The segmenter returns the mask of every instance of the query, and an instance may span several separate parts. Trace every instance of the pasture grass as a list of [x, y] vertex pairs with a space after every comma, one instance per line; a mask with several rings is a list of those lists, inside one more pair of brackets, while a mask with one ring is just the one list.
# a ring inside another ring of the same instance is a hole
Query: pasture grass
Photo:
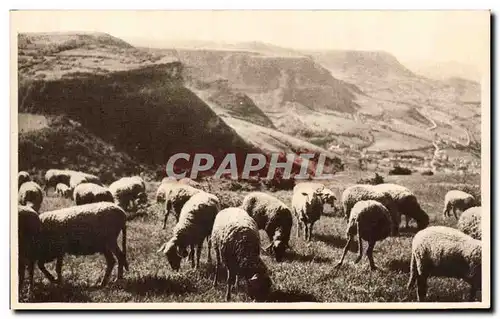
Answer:
[[[326, 215], [315, 225], [312, 242], [306, 242], [296, 237], [295, 224], [292, 229], [291, 248], [285, 261], [277, 263], [270, 256], [262, 255], [271, 272], [275, 288], [268, 301], [272, 302], [416, 302], [416, 292], [407, 290], [412, 237], [415, 232], [414, 228], [401, 229], [401, 236], [388, 238], [375, 244], [374, 257], [378, 270], [371, 272], [365, 253], [360, 263], [354, 264], [357, 253], [357, 243], [353, 242], [342, 267], [338, 270], [334, 269], [346, 242], [345, 231], [346, 221], [341, 217]], [[214, 266], [207, 264], [206, 242], [202, 256], [200, 270], [194, 271], [187, 260], [183, 261], [179, 272], [172, 271], [165, 256], [156, 252], [162, 243], [170, 238], [174, 222], [173, 216], [169, 218], [167, 230], [162, 229], [162, 207], [154, 202], [148, 209], [146, 214], [128, 221], [127, 246], [130, 268], [122, 281], [116, 282], [116, 266], [110, 284], [104, 288], [97, 286], [105, 271], [104, 257], [100, 255], [86, 256], [65, 256], [63, 268], [63, 284], [59, 286], [49, 283], [37, 269], [35, 276], [34, 296], [31, 302], [223, 302], [225, 293], [225, 271], [220, 272], [222, 279], [217, 287], [212, 286]], [[444, 194], [461, 183], [451, 176], [389, 176], [385, 182], [394, 182], [408, 187], [416, 193], [421, 204], [431, 217], [431, 225], [444, 225], [455, 227], [456, 223], [453, 219], [443, 220], [442, 214]], [[447, 278], [430, 278], [429, 283], [428, 300], [438, 302], [459, 302], [467, 300], [468, 285], [460, 280]], [[337, 180], [326, 184], [340, 195], [342, 190], [357, 180], [358, 173], [343, 172]], [[59, 198], [51, 192], [44, 200], [41, 211], [71, 206], [72, 200]], [[241, 282], [239, 293], [233, 293], [233, 302], [250, 302], [245, 292], [245, 285]], [[291, 191], [279, 191], [273, 194], [290, 205]], [[148, 183], [149, 200], [153, 203], [157, 183]], [[478, 177], [469, 181], [468, 187], [479, 187]], [[235, 197], [241, 198], [248, 192], [232, 192]], [[268, 243], [265, 233], [261, 232], [264, 246]], [[47, 268], [54, 274], [54, 263], [50, 263]], [[21, 301], [28, 301], [23, 295]]]

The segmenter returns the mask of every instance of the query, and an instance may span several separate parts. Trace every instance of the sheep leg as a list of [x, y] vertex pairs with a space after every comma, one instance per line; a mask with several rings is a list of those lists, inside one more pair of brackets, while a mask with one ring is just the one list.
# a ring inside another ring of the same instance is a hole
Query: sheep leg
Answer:
[[455, 219], [458, 220], [457, 209], [458, 208], [454, 207], [453, 212]]
[[[28, 296], [31, 296], [32, 293], [34, 288], [34, 264], [35, 264], [34, 260], [30, 260], [28, 263], [28, 269], [29, 281], [28, 292]], [[23, 272], [23, 277], [24, 275], [24, 270]]]
[[352, 240], [352, 236], [349, 236], [349, 237], [343, 251], [343, 253], [340, 260], [335, 267], [335, 268], [339, 268], [342, 264], [349, 247], [350, 244]]
[[102, 287], [106, 286], [109, 281], [110, 276], [114, 266], [116, 262], [112, 252], [108, 249], [106, 249], [103, 253], [106, 259], [107, 266], [106, 269], [105, 274], [102, 280], [101, 285]]
[[354, 263], [358, 263], [362, 258], [363, 251], [363, 247], [362, 240], [360, 234], [359, 227], [359, 223], [357, 227], [359, 229], [357, 230], [358, 236], [358, 251], [359, 255], [358, 256], [354, 262]]
[[235, 277], [234, 288], [235, 286], [235, 292], [238, 293], [239, 289], [239, 278], [237, 274]]
[[450, 208], [450, 203], [447, 203], [445, 206], [444, 211], [443, 209], [443, 214], [444, 218], [448, 217], [449, 216], [449, 212], [451, 207]]
[[296, 229], [296, 237], [299, 238], [300, 238], [300, 234], [301, 222], [300, 220], [297, 220]]
[[471, 285], [470, 291], [469, 294], [468, 301], [471, 302], [475, 300], [475, 298], [477, 290], [478, 290], [476, 285]]
[[124, 254], [121, 250], [116, 242], [114, 242], [111, 246], [110, 250], [114, 255], [118, 261], [118, 272], [117, 276], [118, 280], [123, 279], [124, 269], [126, 263], [126, 259]]
[[38, 267], [40, 270], [51, 283], [55, 283], [56, 281], [56, 279], [50, 273], [46, 268], [44, 262], [40, 261], [38, 261]]
[[197, 245], [196, 252], [196, 262], [195, 269], [199, 269], [201, 253], [202, 249], [202, 245], [203, 241], [201, 243]]
[[419, 302], [424, 302], [426, 298], [427, 286], [427, 277], [422, 274], [418, 275], [417, 276], [417, 297]]
[[376, 270], [377, 268], [374, 263], [373, 256], [373, 251], [375, 243], [375, 241], [370, 241], [368, 245], [368, 247], [366, 253], [367, 256], [369, 261], [371, 270]]
[[304, 237], [305, 241], [308, 241], [308, 237], [309, 231], [308, 224], [306, 223], [304, 223]]
[[310, 225], [309, 230], [309, 237], [308, 235], [309, 241], [312, 239], [312, 232], [314, 224], [314, 223], [313, 221]]
[[235, 279], [235, 275], [233, 275], [231, 271], [228, 268], [227, 273], [227, 284], [226, 297], [226, 301], [230, 301], [231, 297], [231, 288], [234, 284]]
[[194, 253], [195, 247], [194, 245], [190, 245], [190, 248], [189, 259], [191, 263], [191, 268], [195, 268], [195, 264]]
[[213, 286], [216, 287], [218, 279], [218, 274], [221, 262], [220, 253], [216, 247], [215, 249], [216, 262], [215, 269], [215, 274], [214, 279]]
[[57, 258], [56, 262], [56, 266], [57, 282], [59, 285], [62, 284], [62, 271], [63, 257], [61, 256]]
[[22, 291], [22, 287], [24, 282], [25, 276], [25, 270], [26, 266], [24, 258], [18, 258], [18, 289], [19, 293]]
[[208, 247], [207, 256], [207, 261], [210, 265], [212, 263], [211, 248], [211, 238], [209, 235], [207, 238], [207, 249]]

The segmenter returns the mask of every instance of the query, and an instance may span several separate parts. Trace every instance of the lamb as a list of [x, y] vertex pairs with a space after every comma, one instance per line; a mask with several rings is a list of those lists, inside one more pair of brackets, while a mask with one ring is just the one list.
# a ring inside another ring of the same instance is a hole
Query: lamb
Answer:
[[391, 184], [387, 183], [385, 184], [379, 184], [374, 186], [376, 190], [389, 194], [397, 209], [400, 215], [405, 215], [406, 227], [407, 229], [408, 227], [409, 220], [413, 218], [417, 223], [417, 227], [419, 230], [423, 229], [427, 227], [429, 223], [429, 217], [427, 213], [421, 208], [415, 195], [408, 188], [395, 184]]
[[106, 188], [102, 186], [96, 184], [90, 183], [84, 183], [77, 185], [73, 192], [73, 199], [77, 205], [81, 205], [100, 202], [114, 202], [114, 198], [110, 191]]
[[29, 206], [37, 212], [39, 212], [43, 199], [43, 192], [41, 187], [37, 183], [30, 181], [22, 184], [19, 190], [18, 201], [20, 205]]
[[109, 189], [114, 199], [115, 203], [121, 207], [125, 210], [129, 210], [132, 205], [135, 209], [139, 204], [147, 204], [147, 198], [144, 180], [138, 176], [134, 176], [132, 177], [125, 177], [118, 180], [112, 183], [109, 187]]
[[242, 203], [241, 208], [247, 212], [255, 221], [259, 229], [263, 229], [266, 233], [271, 241], [271, 245], [265, 249], [271, 249], [275, 257], [276, 261], [280, 262], [283, 258], [286, 250], [289, 246], [290, 233], [293, 221], [290, 209], [281, 201], [275, 197], [262, 192], [252, 192], [245, 197]]
[[390, 235], [392, 228], [392, 223], [390, 214], [387, 208], [377, 201], [373, 200], [363, 200], [356, 203], [352, 209], [351, 212], [347, 229], [347, 234], [348, 240], [344, 248], [342, 256], [336, 267], [337, 268], [341, 266], [350, 244], [356, 234], [358, 235], [359, 254], [354, 263], [358, 263], [361, 259], [363, 250], [362, 243], [362, 239], [368, 242], [368, 247], [366, 253], [372, 271], [377, 269], [374, 263], [373, 256], [373, 252], [374, 246], [377, 241], [382, 241]]
[[451, 216], [451, 211], [456, 219], [458, 219], [457, 210], [463, 212], [469, 208], [475, 206], [476, 204], [475, 198], [471, 195], [465, 192], [457, 190], [450, 190], [445, 196], [444, 207], [443, 214], [445, 218]]
[[174, 212], [173, 213], [177, 223], [178, 222], [180, 213], [183, 206], [192, 196], [201, 191], [200, 190], [188, 185], [176, 183], [172, 183], [174, 184], [169, 184], [168, 190], [166, 191], [165, 202], [165, 214], [163, 226], [163, 229], [166, 229], [167, 220], [170, 212]]
[[261, 259], [260, 254], [261, 247], [259, 233], [256, 222], [241, 208], [232, 207], [221, 210], [216, 217], [214, 223], [211, 238], [216, 256], [216, 263], [214, 280], [213, 285], [216, 286], [218, 281], [218, 271], [222, 264], [227, 270], [227, 281], [226, 300], [230, 302], [231, 296], [231, 288], [234, 283], [237, 290], [238, 277], [242, 277], [246, 280], [250, 297], [259, 301], [265, 300], [270, 292], [272, 284], [268, 268]]
[[418, 301], [425, 301], [427, 289], [427, 279], [431, 276], [448, 277], [462, 279], [466, 282], [471, 285], [469, 300], [474, 300], [476, 291], [481, 289], [481, 242], [453, 228], [441, 226], [432, 226], [418, 232], [414, 237], [412, 243], [412, 251], [410, 267], [410, 277], [407, 288], [412, 289], [417, 283], [417, 295]]
[[459, 230], [477, 240], [481, 240], [481, 235], [482, 231], [481, 226], [481, 206], [475, 206], [477, 207], [472, 207], [463, 212], [460, 217], [458, 223], [458, 228]]
[[56, 186], [56, 193], [63, 197], [69, 198], [70, 196], [71, 198], [71, 188], [65, 184], [62, 183], [58, 183]]
[[31, 180], [30, 177], [29, 173], [24, 171], [20, 171], [18, 174], [18, 189], [20, 188], [22, 184]]
[[19, 292], [21, 292], [24, 283], [26, 266], [28, 269], [29, 277], [28, 292], [28, 296], [31, 295], [33, 288], [34, 266], [37, 256], [37, 243], [40, 241], [41, 223], [38, 213], [28, 206], [20, 206], [18, 208], [18, 276]]
[[[182, 258], [187, 256], [186, 247], [191, 246], [190, 257], [192, 268], [198, 269], [201, 255], [203, 241], [207, 238], [208, 246], [208, 262], [211, 263], [211, 244], [210, 237], [215, 218], [220, 209], [219, 199], [214, 195], [204, 192], [199, 192], [191, 197], [184, 205], [181, 211], [179, 221], [173, 229], [173, 236], [169, 241], [162, 245], [158, 252], [165, 253], [171, 266], [175, 271], [179, 270]], [[196, 249], [196, 266], [194, 259], [195, 247]]]
[[[38, 267], [51, 282], [62, 282], [62, 270], [63, 258], [65, 254], [80, 255], [91, 255], [97, 253], [101, 253], [105, 256], [107, 265], [104, 277], [101, 282], [102, 287], [107, 284], [115, 263], [115, 256], [118, 260], [118, 279], [123, 279], [123, 268], [129, 270], [126, 254], [126, 214], [117, 204], [105, 202], [100, 202], [45, 212], [39, 216], [42, 224], [39, 249]], [[45, 269], [45, 264], [54, 260], [56, 259], [57, 280]], [[116, 243], [120, 232], [122, 232], [122, 251]]]
[[292, 210], [297, 222], [297, 228], [296, 233], [299, 238], [300, 229], [304, 226], [304, 237], [306, 241], [310, 241], [312, 236], [312, 230], [315, 222], [320, 219], [321, 213], [323, 210], [323, 202], [321, 198], [321, 189], [318, 189], [312, 192], [308, 192], [298, 189], [298, 191], [293, 193], [292, 202]]
[[374, 185], [364, 184], [358, 184], [346, 188], [342, 194], [342, 202], [345, 215], [345, 218], [350, 219], [350, 213], [352, 208], [358, 201], [367, 200], [376, 200], [389, 210], [391, 218], [392, 229], [391, 234], [396, 237], [399, 233], [399, 226], [401, 218], [395, 203], [390, 195], [386, 192], [379, 191]]

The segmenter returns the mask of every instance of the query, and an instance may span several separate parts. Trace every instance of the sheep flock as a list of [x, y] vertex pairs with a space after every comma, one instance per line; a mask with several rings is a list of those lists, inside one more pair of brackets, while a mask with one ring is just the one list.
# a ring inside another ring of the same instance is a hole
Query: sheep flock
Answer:
[[[298, 182], [291, 192], [254, 190], [240, 192], [239, 204], [225, 202], [227, 195], [208, 184], [182, 179], [165, 178], [156, 183], [143, 176], [125, 176], [107, 185], [98, 176], [74, 170], [48, 169], [42, 181], [23, 171], [18, 173], [18, 277], [19, 299], [30, 301], [47, 285], [61, 286], [89, 273], [84, 266], [90, 255], [102, 254], [106, 269], [100, 274], [97, 289], [102, 289], [110, 283], [116, 265], [117, 269], [115, 285], [130, 287], [132, 278], [136, 273], [137, 257], [160, 261], [153, 278], [164, 276], [186, 276], [188, 281], [195, 281], [207, 275], [220, 300], [232, 301], [236, 293], [256, 302], [279, 301], [282, 297], [280, 279], [298, 276], [291, 267], [285, 274], [275, 272], [296, 261], [324, 263], [323, 283], [334, 286], [336, 277], [345, 276], [359, 266], [365, 269], [363, 275], [375, 286], [377, 278], [374, 274], [386, 272], [399, 263], [407, 263], [402, 269], [407, 282], [402, 288], [416, 301], [427, 301], [430, 294], [428, 283], [433, 278], [454, 278], [469, 286], [469, 294], [463, 301], [480, 300], [475, 292], [481, 291], [481, 215], [485, 213], [474, 196], [458, 189], [448, 189], [439, 212], [432, 210], [409, 188], [393, 183], [375, 185], [353, 184], [337, 188], [320, 183]], [[382, 255], [380, 245], [398, 245], [401, 257], [382, 265], [377, 261]], [[314, 257], [316, 243], [333, 244], [341, 259]], [[137, 241], [147, 237], [162, 239], [138, 252], [132, 248]], [[141, 233], [140, 218], [148, 219], [153, 216], [154, 225]], [[68, 270], [67, 261], [80, 258], [82, 266]], [[411, 246], [400, 247], [399, 240], [411, 236]], [[300, 254], [296, 248], [300, 243], [310, 251], [309, 255]], [[57, 200], [72, 204], [47, 210]], [[441, 292], [438, 287], [432, 290], [432, 298], [438, 301]], [[333, 228], [324, 227], [324, 218], [335, 220]], [[368, 262], [360, 263], [364, 253]], [[184, 261], [192, 267], [182, 267]], [[168, 224], [168, 216], [175, 216]], [[350, 257], [349, 251], [358, 257]], [[226, 290], [220, 288], [221, 281]]]

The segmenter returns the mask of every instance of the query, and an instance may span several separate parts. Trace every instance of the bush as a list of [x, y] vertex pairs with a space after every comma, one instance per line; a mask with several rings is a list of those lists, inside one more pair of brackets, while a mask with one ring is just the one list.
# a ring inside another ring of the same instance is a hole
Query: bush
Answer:
[[376, 175], [372, 178], [365, 179], [361, 179], [356, 182], [359, 184], [365, 184], [376, 185], [384, 183], [384, 178], [377, 173], [374, 174]]
[[411, 175], [412, 173], [412, 171], [408, 168], [402, 167], [398, 165], [395, 165], [392, 170], [389, 171], [389, 175]]
[[282, 174], [281, 171], [276, 171], [276, 172], [273, 179], [264, 179], [263, 182], [264, 187], [271, 191], [286, 190], [292, 190], [295, 186], [295, 179], [293, 174], [291, 175], [289, 179], [285, 179]]
[[424, 170], [426, 171], [422, 171], [421, 174], [422, 175], [426, 176], [430, 176], [434, 175], [433, 171], [429, 170]]

